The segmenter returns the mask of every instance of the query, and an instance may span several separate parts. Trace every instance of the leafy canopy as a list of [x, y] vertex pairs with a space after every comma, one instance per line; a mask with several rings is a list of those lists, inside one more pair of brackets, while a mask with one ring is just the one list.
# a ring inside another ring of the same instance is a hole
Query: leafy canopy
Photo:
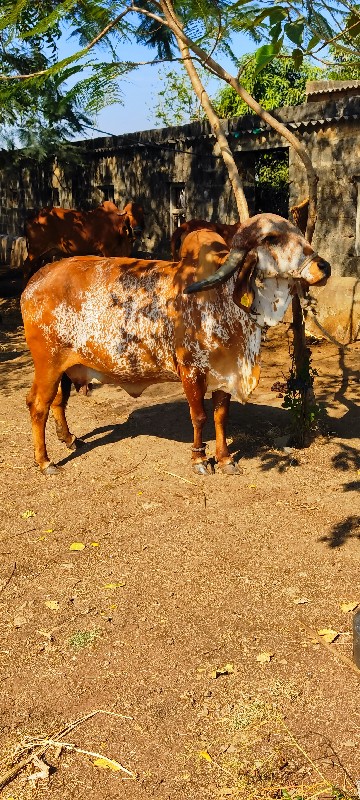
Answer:
[[[327, 0], [280, 0], [275, 4], [267, 0], [150, 0], [55, 0], [2, 0], [0, 11], [0, 99], [2, 110], [0, 135], [7, 148], [19, 142], [31, 149], [38, 142], [38, 154], [56, 148], [58, 142], [83, 132], [102, 106], [121, 101], [119, 78], [139, 65], [122, 60], [123, 42], [141, 42], [149, 47], [149, 60], [180, 58], [175, 36], [166, 23], [168, 14], [175, 13], [188, 37], [221, 65], [224, 54], [231, 58], [237, 73], [238, 59], [232, 45], [234, 33], [246, 33], [257, 47], [253, 61], [243, 68], [241, 78], [268, 107], [299, 101], [304, 73], [311, 69], [306, 60], [310, 55], [315, 65], [329, 70], [333, 67], [337, 76], [357, 75], [360, 61], [360, 6], [350, 0], [335, 0], [329, 5]], [[73, 44], [73, 52], [65, 58], [59, 59], [61, 38], [66, 35]], [[219, 99], [227, 115], [232, 102], [230, 97]], [[241, 102], [231, 113], [241, 113]], [[208, 62], [203, 58], [204, 69], [210, 68]], [[264, 71], [268, 65], [272, 73]]]
[[[290, 58], [276, 58], [271, 61], [259, 72], [257, 68], [256, 54], [248, 54], [241, 58], [239, 64], [239, 78], [241, 83], [247, 90], [260, 104], [264, 108], [268, 110], [283, 106], [290, 106], [297, 105], [305, 101], [305, 93], [306, 81], [318, 79], [323, 77], [323, 70], [317, 67], [313, 67], [308, 61], [304, 61], [298, 68]], [[237, 94], [232, 87], [228, 86], [220, 90], [214, 101], [214, 105], [219, 116], [225, 118], [250, 113], [247, 105]]]

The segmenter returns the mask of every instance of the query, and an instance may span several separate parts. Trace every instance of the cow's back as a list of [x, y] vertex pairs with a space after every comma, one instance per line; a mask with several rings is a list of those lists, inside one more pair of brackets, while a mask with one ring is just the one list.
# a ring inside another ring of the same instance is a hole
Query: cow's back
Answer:
[[123, 381], [146, 379], [175, 380], [177, 376], [174, 358], [174, 334], [175, 314], [168, 314], [178, 292], [174, 278], [178, 265], [171, 262], [150, 262], [127, 258], [76, 257], [46, 265], [33, 276], [21, 297], [21, 303], [26, 339], [31, 351], [41, 343], [44, 358], [63, 361], [64, 371], [75, 364], [86, 364], [100, 372], [117, 376]]
[[48, 251], [57, 249], [65, 253], [71, 252], [71, 242], [74, 246], [81, 247], [81, 243], [84, 238], [84, 232], [88, 229], [87, 219], [87, 215], [76, 211], [72, 209], [55, 208], [43, 208], [36, 217], [26, 222], [25, 229], [29, 258], [34, 259]]

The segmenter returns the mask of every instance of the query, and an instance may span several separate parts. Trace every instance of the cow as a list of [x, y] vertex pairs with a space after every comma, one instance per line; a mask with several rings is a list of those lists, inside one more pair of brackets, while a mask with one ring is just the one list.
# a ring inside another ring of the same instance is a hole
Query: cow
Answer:
[[228, 246], [230, 247], [233, 237], [239, 227], [240, 222], [229, 224], [213, 222], [209, 222], [201, 219], [192, 219], [182, 223], [179, 227], [177, 227], [172, 235], [171, 242], [171, 253], [173, 261], [182, 256], [182, 245], [185, 238], [191, 231], [205, 229], [213, 231], [222, 236]]
[[74, 255], [127, 256], [131, 254], [135, 238], [139, 237], [144, 229], [144, 215], [142, 207], [134, 202], [127, 203], [121, 212], [112, 201], [105, 201], [94, 210], [86, 212], [56, 207], [52, 208], [44, 208], [31, 220], [27, 221], [25, 227], [28, 255], [23, 268], [25, 282], [42, 266], [55, 258]]
[[300, 232], [288, 221], [274, 214], [260, 214], [243, 223], [234, 237], [230, 251], [222, 237], [207, 229], [195, 231], [188, 235], [186, 258], [178, 262], [120, 258], [76, 257], [45, 266], [33, 276], [22, 295], [21, 304], [26, 339], [35, 367], [34, 381], [26, 399], [31, 419], [36, 463], [45, 475], [55, 474], [59, 469], [48, 457], [45, 440], [45, 428], [50, 408], [54, 416], [58, 438], [72, 451], [82, 444], [69, 430], [65, 415], [71, 382], [80, 387], [93, 379], [117, 384], [135, 397], [152, 384], [167, 381], [181, 381], [189, 406], [194, 432], [192, 467], [197, 474], [206, 475], [208, 466], [202, 432], [206, 417], [203, 399], [207, 391], [212, 391], [216, 440], [216, 460], [220, 471], [231, 474], [238, 472], [226, 443], [226, 426], [231, 396], [243, 404], [258, 383], [260, 372], [260, 348], [264, 327], [274, 325], [281, 320], [296, 288], [327, 281], [331, 266], [316, 254]]
[[305, 235], [306, 231], [308, 217], [309, 205], [309, 198], [305, 198], [302, 202], [297, 205], [291, 206], [290, 211], [291, 219], [294, 223], [300, 230]]

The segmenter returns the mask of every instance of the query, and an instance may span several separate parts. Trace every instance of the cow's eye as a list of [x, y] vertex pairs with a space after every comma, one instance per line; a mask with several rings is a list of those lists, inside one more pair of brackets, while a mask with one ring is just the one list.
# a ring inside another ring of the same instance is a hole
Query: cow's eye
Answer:
[[278, 234], [274, 233], [270, 233], [263, 239], [263, 243], [274, 243], [278, 238]]

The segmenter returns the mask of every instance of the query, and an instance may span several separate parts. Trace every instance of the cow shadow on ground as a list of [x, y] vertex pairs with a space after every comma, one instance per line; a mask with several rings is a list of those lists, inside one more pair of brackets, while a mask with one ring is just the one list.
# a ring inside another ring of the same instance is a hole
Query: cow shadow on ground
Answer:
[[[79, 457], [84, 453], [109, 444], [119, 442], [131, 438], [139, 438], [139, 446], [142, 446], [140, 437], [154, 437], [188, 444], [190, 449], [193, 439], [193, 430], [187, 404], [184, 399], [131, 410], [126, 421], [97, 427], [81, 435], [84, 445], [81, 449], [72, 453], [62, 460], [58, 465], [63, 465]], [[236, 460], [252, 458], [266, 453], [273, 442], [273, 436], [283, 432], [288, 420], [288, 412], [283, 409], [249, 403], [243, 407], [234, 405], [231, 411], [228, 428], [228, 438], [230, 450]], [[208, 419], [204, 427], [203, 441], [216, 439], [212, 421], [212, 408], [211, 401], [204, 401]], [[284, 458], [279, 453], [278, 466]], [[120, 412], [124, 413], [124, 407], [120, 407]], [[271, 469], [269, 465], [265, 464], [264, 468]], [[284, 453], [285, 461], [289, 458]]]
[[[290, 447], [284, 450], [277, 447], [277, 438], [291, 431], [290, 412], [282, 408], [248, 402], [245, 406], [232, 402], [227, 433], [230, 451], [237, 462], [259, 457], [260, 461], [260, 468], [264, 471], [276, 470], [281, 473], [292, 467], [300, 466], [299, 452]], [[130, 410], [126, 421], [97, 427], [80, 435], [84, 443], [82, 448], [66, 456], [58, 465], [62, 466], [75, 459], [81, 458], [82, 454], [104, 446], [129, 439], [139, 438], [139, 447], [143, 446], [142, 437], [153, 437], [188, 444], [190, 449], [193, 439], [193, 431], [186, 399], [175, 399], [171, 402], [162, 402]], [[343, 471], [352, 470], [357, 454], [356, 448], [341, 442], [337, 453], [333, 460], [334, 469]], [[211, 400], [206, 400], [205, 405], [208, 420], [204, 427], [203, 436], [204, 441], [215, 439]], [[125, 403], [118, 407], [118, 411], [123, 417], [127, 409]]]

